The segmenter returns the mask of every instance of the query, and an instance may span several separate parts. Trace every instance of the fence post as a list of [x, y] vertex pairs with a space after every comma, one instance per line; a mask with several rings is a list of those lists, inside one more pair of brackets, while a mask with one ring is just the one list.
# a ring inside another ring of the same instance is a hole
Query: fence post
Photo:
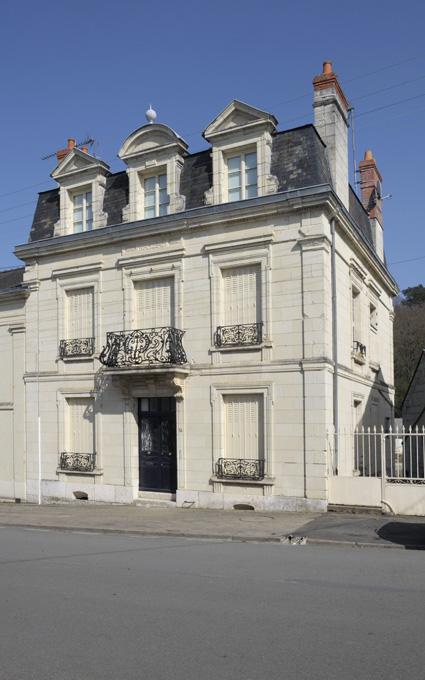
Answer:
[[385, 435], [384, 430], [381, 426], [381, 502], [382, 510], [385, 510], [384, 506], [386, 503], [385, 497], [386, 487], [386, 464]]

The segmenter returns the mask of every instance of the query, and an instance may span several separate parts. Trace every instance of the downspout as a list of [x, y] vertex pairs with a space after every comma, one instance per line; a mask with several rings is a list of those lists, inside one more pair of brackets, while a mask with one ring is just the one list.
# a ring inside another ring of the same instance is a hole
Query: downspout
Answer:
[[331, 249], [332, 285], [332, 317], [333, 339], [333, 362], [334, 366], [333, 381], [333, 422], [335, 435], [334, 468], [334, 474], [338, 475], [339, 431], [338, 393], [338, 340], [337, 317], [337, 297], [336, 274], [336, 255], [335, 218], [331, 218], [331, 225], [332, 247]]

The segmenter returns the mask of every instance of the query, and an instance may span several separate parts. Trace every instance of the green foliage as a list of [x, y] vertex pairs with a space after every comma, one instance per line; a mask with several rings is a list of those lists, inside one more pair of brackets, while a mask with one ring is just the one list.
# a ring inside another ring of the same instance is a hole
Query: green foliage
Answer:
[[[401, 406], [412, 378], [423, 349], [425, 349], [425, 299], [424, 304], [404, 303], [395, 307], [394, 330], [394, 371], [396, 416], [401, 416]], [[414, 289], [422, 288], [425, 295], [425, 288], [419, 286]]]
[[406, 288], [402, 291], [404, 298], [401, 303], [406, 306], [419, 305], [425, 304], [425, 287], [421, 284], [413, 287]]

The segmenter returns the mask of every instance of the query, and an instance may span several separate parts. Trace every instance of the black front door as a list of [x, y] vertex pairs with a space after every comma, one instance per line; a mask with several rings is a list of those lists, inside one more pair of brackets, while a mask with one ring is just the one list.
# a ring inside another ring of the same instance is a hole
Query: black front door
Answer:
[[139, 436], [139, 489], [142, 490], [175, 492], [177, 487], [176, 425], [175, 399], [170, 397], [153, 398], [140, 398], [138, 408]]

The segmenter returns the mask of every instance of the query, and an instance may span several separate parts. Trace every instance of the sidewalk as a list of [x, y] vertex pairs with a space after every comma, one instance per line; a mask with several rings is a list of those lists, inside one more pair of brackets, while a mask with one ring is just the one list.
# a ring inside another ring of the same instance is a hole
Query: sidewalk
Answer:
[[425, 549], [425, 517], [384, 517], [380, 515], [339, 513], [266, 513], [250, 511], [234, 511], [101, 505], [89, 505], [82, 502], [70, 505], [47, 505], [19, 504], [0, 502], [0, 526], [51, 529], [56, 530], [130, 534], [145, 536], [160, 536], [226, 540], [305, 544], [339, 545], [365, 547], [389, 547], [407, 549]]

